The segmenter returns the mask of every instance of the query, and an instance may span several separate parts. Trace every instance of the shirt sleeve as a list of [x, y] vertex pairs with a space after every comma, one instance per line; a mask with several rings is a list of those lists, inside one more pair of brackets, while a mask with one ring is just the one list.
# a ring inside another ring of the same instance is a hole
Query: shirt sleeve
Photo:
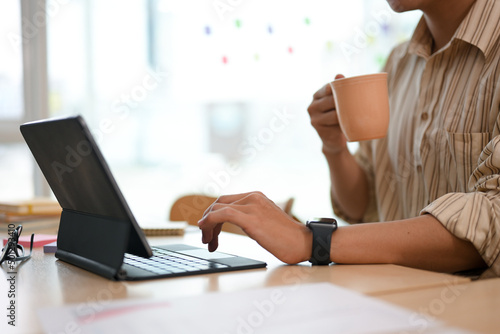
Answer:
[[469, 187], [472, 191], [468, 193], [449, 193], [437, 199], [422, 210], [421, 214], [431, 214], [437, 219], [453, 234], [459, 238], [471, 242], [478, 251], [490, 269], [484, 274], [487, 276], [493, 274], [500, 277], [500, 158], [500, 136], [496, 136], [488, 143], [479, 156], [478, 165], [469, 179]]

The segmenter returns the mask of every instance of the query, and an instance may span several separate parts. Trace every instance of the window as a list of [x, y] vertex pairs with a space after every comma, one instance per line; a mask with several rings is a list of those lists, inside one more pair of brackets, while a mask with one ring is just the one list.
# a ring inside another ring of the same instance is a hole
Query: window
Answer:
[[303, 219], [311, 215], [332, 215], [329, 200], [329, 179], [319, 140], [311, 124], [306, 110], [314, 92], [338, 73], [348, 76], [379, 71], [393, 46], [409, 37], [419, 18], [419, 13], [394, 14], [383, 0], [361, 0], [342, 2], [328, 0], [300, 1], [225, 1], [140, 0], [134, 1], [68, 1], [49, 0], [47, 6], [53, 9], [47, 16], [48, 92], [50, 116], [82, 114], [90, 125], [133, 211], [139, 216], [165, 216], [170, 205], [177, 196], [187, 193], [206, 193], [211, 195], [260, 190], [276, 201], [296, 197], [296, 210]]
[[0, 61], [0, 186], [0, 198], [4, 199], [30, 196], [33, 191], [32, 166], [27, 150], [21, 142], [21, 137], [19, 131], [19, 125], [24, 118], [23, 88], [22, 48], [21, 25], [21, 10], [19, 1], [2, 1], [0, 5], [0, 53], [2, 61]]
[[20, 9], [19, 2], [13, 1], [9, 1], [1, 4], [2, 9], [0, 12], [0, 34], [3, 38], [0, 39], [0, 50], [2, 50], [2, 60], [0, 63], [0, 90], [2, 93], [0, 96], [0, 111], [1, 131], [0, 133], [2, 141], [10, 141], [16, 136], [11, 132], [12, 127], [6, 127], [5, 124], [11, 125], [11, 122], [21, 120], [23, 116], [22, 81], [22, 45], [20, 16]]

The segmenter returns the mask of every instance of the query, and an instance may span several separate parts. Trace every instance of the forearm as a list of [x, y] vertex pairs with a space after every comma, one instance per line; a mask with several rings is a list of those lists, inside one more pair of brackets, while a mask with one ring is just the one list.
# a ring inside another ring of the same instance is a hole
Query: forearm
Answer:
[[365, 173], [348, 150], [347, 148], [336, 154], [332, 154], [324, 150], [323, 152], [327, 160], [329, 166], [331, 182], [331, 191], [332, 201], [342, 210], [345, 215], [354, 220], [359, 220], [363, 217], [368, 205], [368, 193], [369, 195], [368, 182]]
[[337, 263], [388, 263], [441, 272], [453, 272], [483, 267], [485, 264], [478, 252], [470, 242], [459, 239], [449, 232], [437, 219], [430, 215], [424, 215], [418, 217], [399, 221], [356, 225], [341, 227], [333, 233], [331, 245], [331, 260]]

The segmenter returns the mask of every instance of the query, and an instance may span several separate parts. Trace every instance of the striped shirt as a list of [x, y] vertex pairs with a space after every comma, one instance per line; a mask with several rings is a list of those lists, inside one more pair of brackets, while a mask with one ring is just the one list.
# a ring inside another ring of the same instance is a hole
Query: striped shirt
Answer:
[[385, 67], [388, 77], [391, 115], [388, 136], [383, 139], [361, 142], [356, 158], [368, 176], [372, 193], [369, 209], [363, 221], [389, 221], [414, 217], [426, 213], [432, 214], [455, 236], [472, 242], [490, 268], [484, 276], [500, 276], [500, 48], [500, 0], [477, 0], [447, 45], [431, 55], [432, 38], [423, 17], [419, 22], [411, 39], [395, 48], [392, 52]]

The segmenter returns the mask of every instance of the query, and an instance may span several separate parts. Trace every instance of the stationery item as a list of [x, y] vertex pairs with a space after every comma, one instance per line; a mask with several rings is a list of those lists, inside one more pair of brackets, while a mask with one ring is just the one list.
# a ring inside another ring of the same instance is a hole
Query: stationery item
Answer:
[[443, 323], [376, 299], [327, 283], [313, 283], [248, 290], [232, 293], [212, 293], [182, 298], [117, 301], [107, 303], [88, 312], [82, 312], [80, 304], [39, 310], [39, 318], [45, 331], [49, 333], [61, 333], [70, 325], [82, 334], [93, 333], [179, 333], [202, 333], [209, 334], [242, 333], [280, 334], [311, 333], [320, 334], [341, 333], [345, 334], [356, 333], [467, 333], [460, 330], [448, 327]]
[[337, 79], [330, 83], [335, 100], [336, 109], [341, 129], [349, 142], [367, 140], [385, 137], [387, 133], [389, 122], [389, 105], [387, 81], [387, 73], [377, 73], [373, 74]]
[[21, 125], [21, 132], [47, 181], [63, 209], [58, 233], [56, 258], [113, 280], [136, 280], [258, 268], [267, 266], [264, 262], [217, 252], [210, 253], [207, 249], [184, 245], [170, 245], [151, 247], [124, 198], [102, 154], [82, 117], [72, 117], [38, 121]]
[[187, 224], [186, 222], [175, 222], [156, 220], [158, 221], [149, 221], [144, 223], [140, 223], [140, 227], [146, 236], [158, 236], [179, 235], [183, 235]]
[[44, 253], [55, 253], [57, 249], [57, 241], [54, 241], [54, 242], [47, 244], [43, 246]]
[[40, 197], [30, 199], [26, 200], [10, 201], [0, 201], [0, 212], [5, 214], [18, 215], [56, 215], [60, 214], [62, 209], [58, 202], [50, 198]]
[[0, 212], [0, 223], [10, 223], [27, 222], [52, 219], [57, 219], [60, 215], [61, 212], [57, 212], [59, 213], [52, 215], [45, 214], [47, 215], [19, 215], [10, 213]]
[[33, 217], [22, 219], [16, 220], [2, 221], [0, 216], [0, 234], [8, 233], [9, 229], [9, 226], [16, 225], [22, 225], [24, 233], [36, 233], [40, 232], [49, 233], [56, 233], [59, 225], [59, 217], [46, 217], [46, 216], [34, 218]]
[[[35, 234], [33, 243], [33, 247], [40, 247], [53, 242], [57, 240], [57, 236], [55, 235], [41, 234]], [[24, 235], [26, 236], [20, 236], [17, 243], [25, 247], [30, 247], [30, 242], [31, 238], [32, 237]], [[8, 238], [4, 238], [3, 241], [3, 245], [6, 245], [8, 241]], [[23, 232], [24, 230], [24, 225], [23, 227]]]

